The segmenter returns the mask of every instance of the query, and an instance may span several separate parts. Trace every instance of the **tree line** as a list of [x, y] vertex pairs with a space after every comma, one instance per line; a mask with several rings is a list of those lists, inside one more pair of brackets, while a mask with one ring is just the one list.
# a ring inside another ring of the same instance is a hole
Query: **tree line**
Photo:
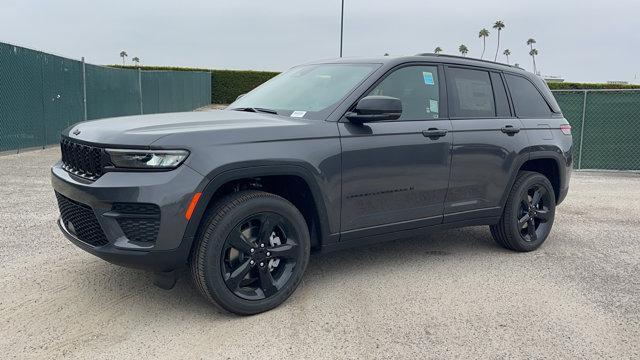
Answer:
[[[500, 38], [501, 32], [506, 26], [504, 22], [498, 19], [491, 27], [497, 31], [497, 42], [496, 49], [493, 61], [498, 61], [498, 56], [500, 52]], [[526, 44], [529, 48], [529, 56], [531, 56], [534, 73], [538, 74], [536, 63], [536, 57], [539, 53], [537, 48], [534, 48], [534, 44], [536, 44], [536, 40], [533, 38], [529, 38], [526, 42]], [[481, 59], [484, 59], [486, 51], [487, 39], [491, 33], [488, 29], [483, 28], [479, 31], [478, 36], [482, 41], [482, 46]], [[458, 52], [464, 57], [468, 54], [470, 50], [468, 46], [462, 43], [458, 48]], [[511, 49], [505, 49], [502, 53], [506, 59], [506, 63], [510, 64], [509, 58], [512, 54]], [[434, 49], [434, 53], [438, 54], [443, 52], [443, 47], [438, 46]], [[520, 67], [516, 62], [515, 66]]]

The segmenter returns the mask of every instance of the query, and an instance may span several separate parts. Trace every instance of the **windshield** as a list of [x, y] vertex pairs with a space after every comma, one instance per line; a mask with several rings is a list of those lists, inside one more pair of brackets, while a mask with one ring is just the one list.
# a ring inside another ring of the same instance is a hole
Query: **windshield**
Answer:
[[275, 110], [281, 115], [319, 119], [324, 118], [333, 107], [380, 65], [378, 64], [318, 64], [297, 67], [289, 70], [275, 77], [229, 105], [229, 109], [255, 111]]

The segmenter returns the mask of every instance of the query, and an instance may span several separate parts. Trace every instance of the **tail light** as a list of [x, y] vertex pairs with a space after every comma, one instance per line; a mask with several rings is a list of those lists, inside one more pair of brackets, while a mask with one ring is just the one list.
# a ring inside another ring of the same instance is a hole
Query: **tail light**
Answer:
[[564, 125], [560, 125], [560, 130], [561, 130], [563, 134], [567, 135], [571, 135], [571, 125], [567, 124], [562, 124]]

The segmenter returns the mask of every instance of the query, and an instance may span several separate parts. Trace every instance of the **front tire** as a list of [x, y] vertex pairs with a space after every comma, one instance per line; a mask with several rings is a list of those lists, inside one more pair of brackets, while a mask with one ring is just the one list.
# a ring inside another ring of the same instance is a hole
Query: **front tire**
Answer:
[[545, 241], [551, 230], [555, 215], [555, 195], [552, 185], [545, 176], [536, 172], [522, 171], [519, 172], [511, 190], [502, 215], [498, 223], [490, 226], [491, 233], [495, 241], [500, 245], [508, 249], [521, 252], [528, 252], [536, 249]]
[[204, 225], [199, 234], [191, 260], [191, 276], [198, 290], [210, 301], [228, 311], [241, 315], [255, 314], [269, 310], [279, 305], [287, 299], [297, 287], [301, 280], [309, 260], [310, 246], [309, 232], [304, 218], [295, 206], [285, 199], [274, 194], [258, 191], [242, 191], [228, 196], [215, 204], [206, 216]]

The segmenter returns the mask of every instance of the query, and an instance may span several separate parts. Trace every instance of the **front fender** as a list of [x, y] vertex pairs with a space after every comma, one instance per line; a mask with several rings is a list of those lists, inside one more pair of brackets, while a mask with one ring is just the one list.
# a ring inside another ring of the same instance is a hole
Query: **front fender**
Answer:
[[310, 164], [300, 161], [289, 160], [287, 161], [250, 161], [226, 165], [214, 171], [207, 175], [197, 191], [203, 193], [187, 226], [184, 236], [185, 240], [196, 236], [199, 226], [209, 205], [217, 191], [225, 184], [238, 179], [279, 175], [299, 177], [305, 181], [311, 191], [319, 220], [321, 245], [337, 241], [337, 227], [339, 227], [339, 203], [337, 209], [333, 199], [340, 199], [340, 193], [331, 195], [332, 192], [339, 191], [339, 187], [335, 189], [327, 189], [331, 186], [324, 181], [324, 177]]

